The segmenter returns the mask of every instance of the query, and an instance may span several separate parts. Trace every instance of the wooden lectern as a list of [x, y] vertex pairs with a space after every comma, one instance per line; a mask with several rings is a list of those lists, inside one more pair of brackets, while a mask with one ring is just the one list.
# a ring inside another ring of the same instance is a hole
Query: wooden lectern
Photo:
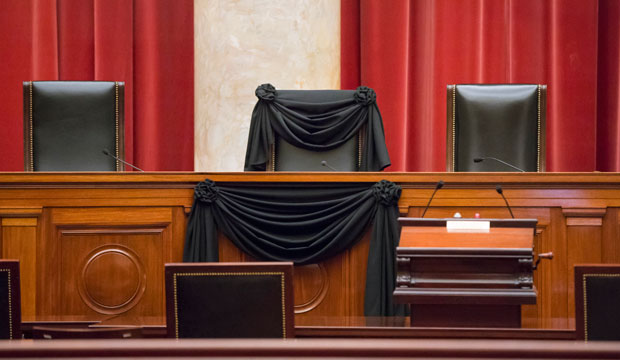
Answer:
[[397, 275], [394, 302], [411, 304], [411, 326], [436, 327], [499, 327], [516, 328], [521, 327], [521, 304], [536, 304], [536, 290], [533, 284], [533, 241], [537, 219], [441, 219], [399, 218], [402, 228], [399, 246], [396, 251], [397, 263]]

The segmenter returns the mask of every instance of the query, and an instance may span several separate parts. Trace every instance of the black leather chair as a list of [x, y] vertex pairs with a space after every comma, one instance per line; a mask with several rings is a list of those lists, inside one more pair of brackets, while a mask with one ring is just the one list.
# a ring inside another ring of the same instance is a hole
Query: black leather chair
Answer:
[[21, 322], [21, 309], [20, 282], [19, 261], [15, 260], [0, 260], [0, 339], [22, 339]]
[[590, 264], [574, 266], [575, 286], [575, 301], [576, 333], [577, 339], [586, 340], [601, 340], [620, 341], [620, 264]]
[[[271, 148], [270, 160], [267, 165], [267, 171], [359, 171], [361, 164], [363, 152], [363, 127], [358, 134], [336, 148], [324, 151], [313, 151], [294, 146], [276, 134], [274, 144]], [[310, 104], [341, 101], [352, 98], [354, 91], [348, 90], [278, 90], [279, 97]], [[322, 111], [317, 111], [311, 106], [304, 107], [295, 109], [311, 116], [321, 116]]]
[[446, 157], [447, 171], [482, 172], [499, 171], [517, 171], [540, 172], [545, 171], [546, 103], [546, 85], [510, 84], [474, 84], [470, 85], [447, 85], [447, 150]]
[[123, 171], [124, 165], [103, 153], [104, 149], [121, 159], [124, 159], [124, 82], [89, 81], [36, 81], [23, 83], [24, 127], [24, 171]]
[[265, 262], [263, 263], [186, 263], [165, 265], [167, 324], [168, 337], [177, 338], [286, 338], [293, 337], [294, 323], [292, 276], [293, 270], [293, 263], [281, 263]]
[[268, 171], [359, 171], [362, 156], [363, 138], [362, 129], [357, 136], [353, 137], [337, 148], [325, 151], [318, 152], [296, 147], [276, 135], [274, 147], [272, 145], [270, 160], [267, 167]]
[[257, 88], [256, 94], [259, 99], [253, 111], [244, 170], [249, 171], [379, 171], [390, 165], [385, 142], [382, 120], [377, 104], [375, 91], [367, 87], [359, 87], [355, 90], [276, 90], [271, 84], [263, 84]]

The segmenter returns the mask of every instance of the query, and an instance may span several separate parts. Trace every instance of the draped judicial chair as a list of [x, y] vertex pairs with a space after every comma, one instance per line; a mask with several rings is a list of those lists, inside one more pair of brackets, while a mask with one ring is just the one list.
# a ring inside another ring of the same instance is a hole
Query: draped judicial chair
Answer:
[[71, 328], [63, 327], [41, 326], [32, 326], [32, 333], [33, 339], [109, 339], [121, 339], [142, 338], [142, 329], [139, 327], [109, 327], [111, 328], [101, 327], [95, 328], [89, 327]]
[[19, 260], [0, 260], [0, 339], [22, 339], [21, 322], [21, 309], [20, 282]]
[[104, 149], [119, 158], [124, 159], [124, 82], [90, 81], [34, 81], [23, 83], [24, 127], [24, 167], [26, 171], [123, 171], [122, 163], [103, 153]]
[[356, 90], [276, 90], [270, 83], [257, 87], [256, 94], [259, 100], [253, 111], [245, 163], [245, 171], [261, 170], [274, 171], [381, 171], [390, 164], [385, 141], [382, 120], [376, 102], [376, 96], [372, 88], [360, 87]]
[[519, 171], [540, 172], [545, 171], [546, 101], [546, 85], [508, 84], [474, 84], [470, 85], [447, 85], [447, 171], [473, 171], [477, 172], [500, 171]]
[[577, 339], [586, 340], [611, 340], [616, 341], [620, 340], [620, 264], [598, 264], [594, 265], [578, 265], [574, 266], [576, 333]]
[[294, 322], [292, 277], [294, 264], [287, 263], [261, 262], [263, 263], [186, 263], [165, 265], [166, 299], [167, 329], [169, 338], [293, 338]]

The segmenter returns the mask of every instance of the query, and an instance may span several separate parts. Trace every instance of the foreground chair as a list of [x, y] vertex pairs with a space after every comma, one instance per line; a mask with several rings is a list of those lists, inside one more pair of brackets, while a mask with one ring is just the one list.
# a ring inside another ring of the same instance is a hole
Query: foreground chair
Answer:
[[470, 85], [447, 85], [447, 148], [446, 157], [447, 171], [474, 171], [478, 172], [499, 171], [517, 171], [540, 172], [545, 171], [546, 85], [502, 84], [474, 84]]
[[22, 339], [21, 322], [21, 309], [20, 282], [19, 260], [0, 260], [0, 339]]
[[265, 263], [189, 263], [165, 265], [167, 329], [169, 337], [178, 338], [284, 338], [293, 337], [294, 323], [292, 276], [293, 270], [293, 263]]
[[577, 339], [587, 340], [611, 340], [616, 341], [620, 340], [620, 264], [598, 264], [594, 265], [576, 265], [574, 269], [575, 281], [575, 301], [576, 333]]
[[104, 149], [119, 158], [124, 159], [124, 82], [89, 81], [36, 81], [23, 83], [24, 127], [24, 171], [123, 171], [124, 165], [103, 153]]

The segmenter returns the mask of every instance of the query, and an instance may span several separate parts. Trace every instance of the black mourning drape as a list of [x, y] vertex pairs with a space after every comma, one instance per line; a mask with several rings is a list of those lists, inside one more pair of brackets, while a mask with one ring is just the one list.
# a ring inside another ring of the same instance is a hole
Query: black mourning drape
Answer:
[[350, 95], [343, 98], [330, 98], [329, 93], [335, 90], [314, 90], [325, 94], [318, 94], [322, 101], [310, 101], [304, 97], [304, 91], [277, 90], [270, 84], [262, 84], [256, 90], [256, 95], [259, 99], [253, 111], [244, 167], [245, 171], [265, 171], [270, 145], [274, 145], [274, 133], [294, 146], [313, 151], [322, 151], [336, 148], [357, 134], [363, 125], [367, 125], [366, 129], [360, 171], [380, 171], [391, 164], [386, 147], [382, 119], [376, 104], [376, 95], [373, 89], [366, 87], [359, 87], [355, 90], [339, 90]]
[[402, 189], [394, 183], [384, 180], [374, 184], [263, 184], [252, 186], [221, 186], [208, 179], [196, 185], [193, 204], [188, 224], [183, 261], [191, 262], [218, 261], [217, 229], [221, 230], [238, 248], [257, 259], [275, 261], [292, 261], [298, 264], [307, 264], [320, 262], [352, 246], [361, 236], [369, 224], [373, 224], [372, 237], [369, 251], [365, 300], [365, 315], [370, 316], [404, 315], [404, 306], [392, 306], [392, 294], [395, 284], [395, 250], [399, 239], [398, 212], [397, 203]]

